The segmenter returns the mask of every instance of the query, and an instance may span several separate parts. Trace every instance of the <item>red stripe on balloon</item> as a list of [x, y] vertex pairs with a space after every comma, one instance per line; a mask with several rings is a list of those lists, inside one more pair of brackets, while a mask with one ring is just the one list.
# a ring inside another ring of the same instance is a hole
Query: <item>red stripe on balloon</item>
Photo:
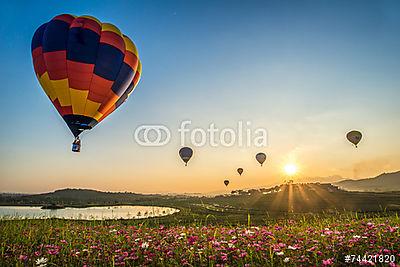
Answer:
[[87, 99], [92, 101], [94, 102], [101, 103], [103, 100], [105, 96], [101, 94], [95, 93], [94, 91], [90, 90], [89, 89], [89, 93]]
[[134, 86], [136, 86], [140, 78], [140, 75], [142, 75], [138, 72], [136, 72], [134, 78], [133, 77], [133, 82]]
[[137, 70], [139, 60], [138, 60], [137, 56], [133, 53], [129, 51], [126, 51], [125, 53], [124, 62], [127, 64], [135, 71]]
[[123, 53], [125, 53], [125, 43], [122, 37], [119, 35], [113, 32], [109, 31], [102, 31], [100, 39], [100, 43], [105, 43], [111, 45], [116, 48], [120, 50]]
[[58, 99], [54, 99], [56, 100], [52, 101], [53, 104], [58, 111], [62, 116], [70, 114], [73, 114], [72, 106], [63, 106], [65, 107], [61, 106], [61, 105]]
[[95, 74], [93, 74], [92, 82], [90, 88], [90, 92], [92, 92], [98, 95], [102, 95], [103, 97], [103, 99], [108, 95], [111, 90], [112, 92], [111, 88], [113, 83], [113, 81], [108, 80], [101, 77]]
[[75, 28], [77, 27], [91, 30], [94, 32], [95, 32], [100, 35], [101, 31], [101, 25], [94, 20], [87, 18], [81, 17], [79, 17], [75, 19], [71, 22], [70, 28]]
[[32, 52], [33, 63], [36, 74], [40, 77], [41, 76], [46, 72], [46, 67], [42, 51], [42, 46], [35, 48]]
[[94, 64], [90, 64], [78, 62], [67, 60], [67, 69], [68, 73], [69, 85], [72, 88], [82, 90], [89, 90], [93, 74], [94, 68]]
[[74, 16], [67, 14], [61, 14], [63, 15], [59, 15], [53, 18], [53, 20], [58, 20], [63, 21], [69, 24], [73, 23], [72, 22], [75, 18]]
[[66, 55], [66, 51], [64, 50], [65, 51], [61, 51], [49, 52], [43, 53], [43, 55], [48, 73], [51, 80], [56, 80], [65, 79], [68, 77], [67, 72]]

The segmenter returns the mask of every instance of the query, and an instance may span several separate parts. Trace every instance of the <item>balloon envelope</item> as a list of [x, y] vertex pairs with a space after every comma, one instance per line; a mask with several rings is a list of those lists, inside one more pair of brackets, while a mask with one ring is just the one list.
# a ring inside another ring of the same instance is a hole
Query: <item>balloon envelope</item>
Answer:
[[362, 137], [362, 136], [361, 132], [354, 130], [349, 132], [348, 132], [346, 136], [349, 141], [357, 147], [358, 143], [361, 141]]
[[76, 138], [82, 131], [91, 129], [111, 113], [123, 103], [139, 82], [142, 68], [137, 49], [132, 41], [115, 26], [108, 23], [103, 23], [91, 16], [82, 16], [78, 17], [67, 14], [62, 14], [43, 24], [35, 31], [31, 44], [31, 49], [35, 73], [43, 89]]
[[228, 186], [229, 182], [229, 180], [224, 180], [225, 187], [226, 186]]
[[243, 172], [243, 168], [238, 168], [237, 171], [239, 174], [240, 176]]
[[266, 154], [264, 153], [259, 153], [256, 155], [256, 159], [261, 165], [261, 167], [264, 162], [265, 162], [266, 158]]
[[186, 166], [188, 161], [189, 161], [193, 154], [193, 150], [191, 148], [187, 147], [184, 147], [179, 150], [179, 154], [181, 158], [185, 163]]

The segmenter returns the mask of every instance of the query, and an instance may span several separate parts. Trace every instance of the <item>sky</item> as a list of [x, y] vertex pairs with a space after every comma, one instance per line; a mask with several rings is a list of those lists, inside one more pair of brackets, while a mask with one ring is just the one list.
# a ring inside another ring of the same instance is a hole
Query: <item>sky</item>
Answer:
[[[46, 192], [61, 188], [90, 188], [108, 191], [203, 193], [276, 185], [289, 178], [282, 170], [286, 164], [295, 164], [299, 171], [291, 178], [305, 181], [310, 177], [340, 176], [347, 178], [365, 178], [400, 169], [400, 142], [398, 136], [400, 128], [400, 34], [400, 1], [171, 1], [10, 1], [3, 4], [0, 12], [3, 22], [0, 26], [2, 62], [0, 66], [1, 91], [0, 106], [0, 192]], [[61, 13], [92, 16], [115, 25], [136, 43], [143, 66], [141, 81], [126, 103], [92, 130], [82, 135], [82, 153], [71, 153], [72, 135], [38, 83], [33, 68], [30, 49], [31, 38], [37, 27]], [[208, 129], [211, 123], [218, 129], [231, 128], [238, 133], [238, 122], [244, 122], [244, 132], [250, 131], [253, 135], [256, 128], [264, 128], [267, 133], [267, 143], [265, 147], [233, 145], [228, 147], [221, 145], [211, 146], [209, 140], [199, 148], [189, 141], [194, 128]], [[170, 130], [171, 140], [166, 145], [157, 147], [141, 146], [134, 138], [134, 132], [140, 125], [163, 125]], [[184, 120], [191, 120], [184, 144], [194, 148], [194, 155], [186, 168], [177, 153], [182, 146], [178, 129]], [[364, 136], [357, 150], [345, 139], [346, 132], [354, 129], [361, 131]], [[266, 162], [261, 168], [254, 158], [259, 151], [267, 154]], [[235, 170], [240, 166], [245, 170], [240, 178]], [[232, 181], [227, 189], [223, 183], [226, 178]]]

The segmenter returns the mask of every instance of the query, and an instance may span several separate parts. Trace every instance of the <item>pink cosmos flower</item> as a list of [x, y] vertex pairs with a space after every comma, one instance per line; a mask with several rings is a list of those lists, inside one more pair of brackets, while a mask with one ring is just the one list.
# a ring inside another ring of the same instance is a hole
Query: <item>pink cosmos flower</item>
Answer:
[[333, 261], [330, 257], [329, 259], [323, 260], [322, 263], [323, 266], [328, 266], [333, 265]]
[[28, 256], [24, 255], [20, 255], [19, 258], [19, 260], [24, 261], [26, 261], [28, 258]]

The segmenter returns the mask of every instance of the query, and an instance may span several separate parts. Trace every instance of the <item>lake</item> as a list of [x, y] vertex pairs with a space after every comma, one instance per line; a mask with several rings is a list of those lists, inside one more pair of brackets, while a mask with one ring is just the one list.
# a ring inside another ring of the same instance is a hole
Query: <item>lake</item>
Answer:
[[45, 209], [41, 209], [41, 207], [23, 206], [0, 206], [0, 219], [17, 219], [21, 218], [32, 219], [40, 219], [55, 218], [66, 219], [89, 220], [123, 219], [137, 219], [170, 215], [179, 211], [180, 210], [168, 207], [146, 206], [104, 206], [98, 207], [76, 208], [66, 208], [53, 210]]

